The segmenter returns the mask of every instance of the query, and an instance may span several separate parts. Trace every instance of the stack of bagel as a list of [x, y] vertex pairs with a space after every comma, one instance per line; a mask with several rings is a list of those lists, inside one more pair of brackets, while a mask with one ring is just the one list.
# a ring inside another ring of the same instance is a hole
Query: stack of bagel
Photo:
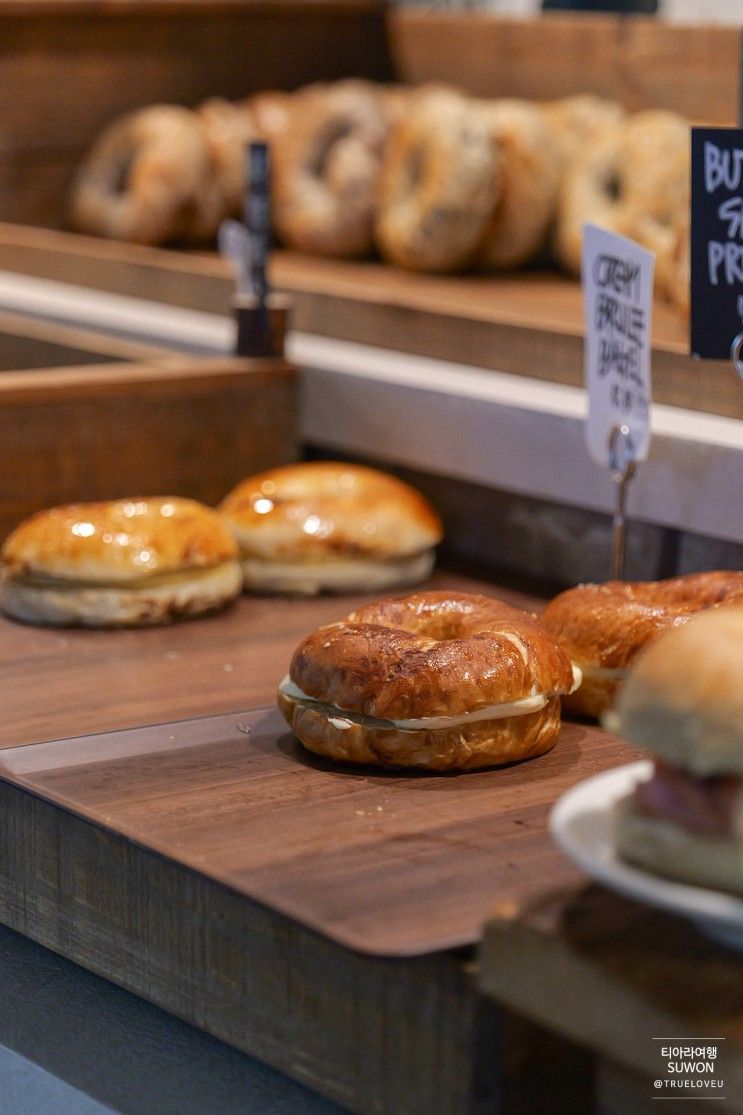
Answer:
[[633, 238], [657, 253], [657, 290], [684, 310], [688, 309], [689, 123], [671, 111], [649, 110], [629, 115], [617, 103], [586, 94], [544, 104], [513, 99], [483, 100], [437, 84], [408, 89], [350, 80], [308, 86], [293, 94], [266, 92], [236, 103], [214, 98], [192, 111], [173, 106], [152, 106], [115, 121], [97, 141], [81, 168], [73, 191], [72, 218], [80, 230], [141, 243], [202, 242], [213, 237], [222, 218], [241, 213], [245, 178], [245, 144], [254, 139], [270, 142], [273, 156], [273, 212], [276, 236], [286, 245], [309, 254], [359, 259], [375, 251], [400, 267], [429, 272], [510, 270], [552, 258], [571, 273], [579, 274], [582, 224], [588, 220]]

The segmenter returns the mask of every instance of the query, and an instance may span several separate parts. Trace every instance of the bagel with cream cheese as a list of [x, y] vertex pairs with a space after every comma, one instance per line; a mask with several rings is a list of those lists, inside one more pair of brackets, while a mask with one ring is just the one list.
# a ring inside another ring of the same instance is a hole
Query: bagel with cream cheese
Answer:
[[743, 897], [743, 619], [743, 599], [740, 606], [714, 610], [692, 618], [690, 622], [663, 635], [640, 655], [627, 679], [617, 705], [616, 724], [624, 737], [649, 750], [655, 763], [650, 778], [639, 783], [618, 809], [616, 832], [621, 856], [646, 870], [687, 883], [724, 890]]
[[442, 526], [437, 513], [417, 491], [396, 478], [371, 468], [336, 462], [310, 462], [273, 469], [244, 480], [223, 500], [220, 510], [238, 544], [246, 590], [312, 595], [322, 592], [376, 591], [418, 583], [430, 575], [435, 559], [434, 548], [442, 539]]
[[358, 609], [343, 621], [320, 628], [299, 644], [278, 693], [278, 705], [297, 738], [311, 751], [332, 759], [355, 763], [445, 771], [500, 765], [542, 754], [554, 745], [560, 726], [560, 698], [574, 687], [576, 679], [569, 657], [529, 613], [485, 596], [437, 591], [383, 600]]
[[684, 624], [699, 612], [743, 603], [743, 571], [715, 571], [693, 574], [655, 582], [626, 582], [612, 581], [601, 584], [584, 584], [560, 594], [553, 599], [542, 614], [540, 621], [561, 643], [583, 673], [582, 687], [564, 701], [566, 709], [591, 717], [599, 717], [611, 707], [625, 677], [639, 652], [666, 631]]
[[3, 545], [0, 581], [0, 609], [11, 618], [36, 625], [102, 627], [154, 625], [218, 610], [237, 597], [243, 584], [234, 541], [215, 511], [190, 499], [154, 497], [69, 505], [42, 511], [20, 524]]

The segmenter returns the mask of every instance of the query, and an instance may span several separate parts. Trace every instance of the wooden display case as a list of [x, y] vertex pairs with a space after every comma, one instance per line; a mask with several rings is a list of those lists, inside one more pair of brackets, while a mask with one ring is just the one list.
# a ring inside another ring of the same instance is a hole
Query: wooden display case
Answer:
[[296, 455], [296, 375], [286, 361], [188, 357], [165, 349], [0, 313], [0, 539], [22, 519], [41, 508], [65, 502], [157, 493], [189, 496], [214, 505], [238, 481], [253, 471], [294, 460]]

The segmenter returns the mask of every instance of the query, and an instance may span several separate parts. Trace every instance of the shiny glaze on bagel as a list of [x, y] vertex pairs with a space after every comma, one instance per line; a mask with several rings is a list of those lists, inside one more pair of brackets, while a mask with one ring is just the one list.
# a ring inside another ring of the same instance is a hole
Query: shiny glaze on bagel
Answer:
[[552, 600], [540, 617], [540, 622], [557, 638], [584, 673], [584, 681], [579, 690], [565, 700], [565, 707], [588, 716], [599, 716], [610, 707], [622, 681], [622, 677], [591, 676], [592, 669], [624, 671], [629, 668], [640, 650], [669, 629], [684, 624], [696, 614], [707, 609], [743, 603], [743, 571], [713, 571], [692, 574], [655, 582], [627, 582], [611, 581], [601, 584], [583, 584], [560, 594]]

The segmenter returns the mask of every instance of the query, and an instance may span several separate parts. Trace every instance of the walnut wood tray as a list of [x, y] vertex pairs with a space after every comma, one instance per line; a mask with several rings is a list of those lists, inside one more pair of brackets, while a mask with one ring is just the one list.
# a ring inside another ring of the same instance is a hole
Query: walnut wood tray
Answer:
[[431, 776], [341, 766], [316, 759], [295, 741], [275, 708], [9, 748], [0, 752], [0, 777], [91, 822], [90, 841], [96, 844], [99, 830], [114, 833], [266, 905], [349, 948], [378, 955], [408, 956], [476, 943], [484, 918], [495, 902], [520, 898], [537, 886], [573, 879], [574, 873], [546, 835], [545, 817], [554, 799], [578, 779], [635, 757], [627, 746], [594, 726], [565, 723], [556, 747], [546, 756], [500, 769], [460, 775]]

